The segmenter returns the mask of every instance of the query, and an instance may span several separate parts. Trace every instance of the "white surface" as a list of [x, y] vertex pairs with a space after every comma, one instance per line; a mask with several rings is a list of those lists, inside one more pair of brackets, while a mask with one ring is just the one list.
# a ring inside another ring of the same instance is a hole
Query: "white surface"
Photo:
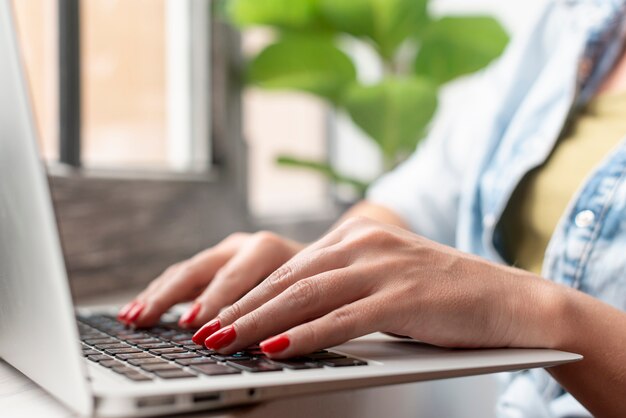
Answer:
[[[356, 418], [389, 418], [472, 417], [489, 418], [494, 416], [493, 407], [497, 391], [495, 380], [492, 375], [476, 377], [384, 387], [312, 396], [301, 397], [225, 411], [200, 413], [186, 416], [192, 417], [239, 418], [257, 418], [268, 417], [277, 418], [298, 416], [300, 418], [335, 417]], [[0, 359], [0, 416], [10, 418], [62, 418], [77, 417], [72, 412], [64, 407], [48, 394], [6, 363]]]

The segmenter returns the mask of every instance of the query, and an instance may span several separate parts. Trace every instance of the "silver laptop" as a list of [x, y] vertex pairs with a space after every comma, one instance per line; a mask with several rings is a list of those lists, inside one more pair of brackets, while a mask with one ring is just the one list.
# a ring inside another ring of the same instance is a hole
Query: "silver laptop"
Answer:
[[0, 183], [0, 357], [27, 376], [79, 414], [105, 416], [139, 416], [169, 414], [204, 409], [212, 409], [312, 393], [551, 366], [582, 359], [580, 355], [550, 350], [532, 349], [450, 350], [374, 334], [302, 358], [281, 362], [269, 362], [254, 346], [233, 356], [223, 357], [190, 342], [190, 333], [175, 326], [175, 317], [150, 330], [129, 330], [114, 320], [115, 309], [75, 311], [70, 294], [67, 275], [45, 171], [38, 154], [33, 115], [18, 51], [10, 1], [0, 0]]

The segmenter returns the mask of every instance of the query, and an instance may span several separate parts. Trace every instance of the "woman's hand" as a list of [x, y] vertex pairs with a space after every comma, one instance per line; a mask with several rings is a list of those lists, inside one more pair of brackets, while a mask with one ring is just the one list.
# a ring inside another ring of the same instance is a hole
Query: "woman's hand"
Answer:
[[481, 259], [432, 242], [400, 228], [361, 218], [352, 218], [284, 264], [259, 285], [196, 333], [193, 340], [227, 354], [261, 341], [261, 349], [274, 358], [292, 357], [342, 343], [352, 338], [378, 331], [404, 335], [433, 344], [450, 347], [546, 346], [550, 341], [549, 336], [535, 330], [544, 329], [546, 312], [534, 314], [548, 305], [551, 284], [523, 271], [493, 264]]
[[304, 245], [267, 232], [260, 232], [253, 234], [237, 233], [230, 236], [217, 245], [185, 261], [170, 267], [133, 301], [120, 310], [118, 319], [125, 323], [140, 326], [147, 326], [155, 324], [163, 313], [175, 304], [195, 299], [195, 304], [181, 317], [180, 326], [191, 328], [196, 327], [215, 317], [221, 309], [237, 300], [271, 273], [302, 249]]

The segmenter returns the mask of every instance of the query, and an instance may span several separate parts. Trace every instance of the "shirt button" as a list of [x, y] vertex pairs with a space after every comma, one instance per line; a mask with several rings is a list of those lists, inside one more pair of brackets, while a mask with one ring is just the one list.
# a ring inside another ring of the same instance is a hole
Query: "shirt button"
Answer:
[[595, 215], [593, 211], [589, 210], [583, 210], [577, 214], [575, 218], [575, 222], [576, 226], [580, 228], [584, 228], [588, 227], [594, 223], [595, 219]]
[[496, 217], [492, 214], [488, 214], [484, 216], [483, 221], [483, 226], [486, 228], [491, 228], [495, 226], [496, 222]]

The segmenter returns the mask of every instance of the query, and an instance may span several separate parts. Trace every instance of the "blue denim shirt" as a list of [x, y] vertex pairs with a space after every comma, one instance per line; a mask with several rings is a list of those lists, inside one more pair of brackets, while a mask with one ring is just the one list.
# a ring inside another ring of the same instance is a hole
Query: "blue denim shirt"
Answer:
[[[514, 40], [500, 60], [482, 74], [468, 106], [451, 116], [440, 116], [427, 139], [406, 162], [377, 181], [368, 192], [368, 200], [388, 207], [400, 214], [416, 232], [435, 240], [504, 264], [498, 222], [512, 194], [524, 175], [545, 161], [553, 149], [566, 122], [594, 93], [621, 53], [626, 29], [626, 0], [555, 0], [547, 3], [531, 29]], [[576, 288], [626, 311], [626, 152], [626, 137], [589, 175], [570, 202], [553, 235], [544, 259], [543, 276], [556, 282]], [[496, 408], [500, 417], [540, 417], [544, 418], [591, 416], [588, 412], [544, 370], [533, 370], [508, 375], [505, 389]]]

